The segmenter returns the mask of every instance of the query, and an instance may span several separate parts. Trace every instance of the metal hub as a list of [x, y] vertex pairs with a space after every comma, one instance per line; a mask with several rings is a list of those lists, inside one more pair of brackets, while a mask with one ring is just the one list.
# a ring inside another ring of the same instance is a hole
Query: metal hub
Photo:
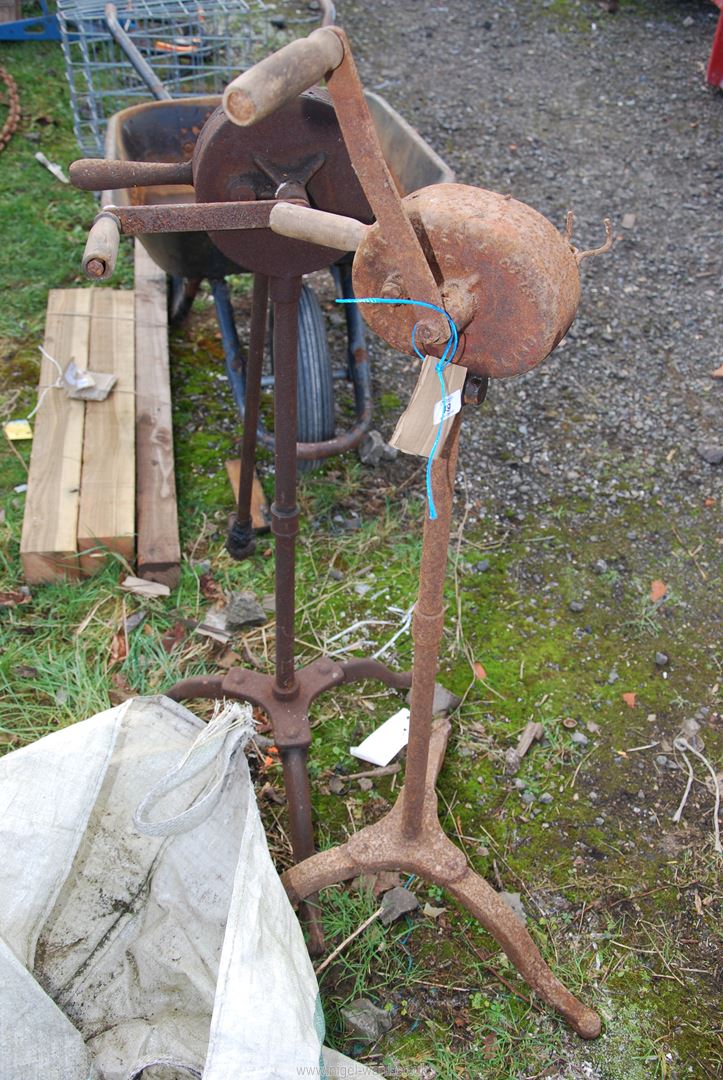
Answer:
[[[312, 207], [370, 222], [374, 216], [352, 167], [335, 112], [326, 91], [309, 90], [272, 115], [247, 129], [230, 122], [221, 106], [208, 120], [199, 135], [193, 158], [193, 180], [197, 202], [208, 203], [289, 198], [289, 188], [306, 195]], [[240, 231], [209, 231], [213, 243], [229, 258], [246, 269], [269, 275], [293, 276], [324, 268], [338, 260], [344, 253], [302, 241], [283, 239], [266, 228]]]

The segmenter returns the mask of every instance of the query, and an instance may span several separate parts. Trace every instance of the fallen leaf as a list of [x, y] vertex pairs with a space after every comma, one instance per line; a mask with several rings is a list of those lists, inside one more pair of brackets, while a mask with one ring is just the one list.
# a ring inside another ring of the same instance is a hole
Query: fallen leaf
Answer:
[[629, 692], [622, 695], [622, 699], [630, 709], [636, 707], [637, 694], [633, 692]]
[[723, 364], [710, 373], [712, 378], [723, 378]]
[[171, 653], [175, 647], [183, 641], [186, 635], [186, 627], [183, 622], [178, 621], [166, 630], [161, 638], [161, 646], [166, 653]]
[[267, 781], [261, 789], [259, 793], [259, 798], [265, 799], [278, 805], [284, 805], [286, 802], [286, 796]]
[[0, 592], [0, 607], [12, 607], [30, 602], [31, 598], [30, 594], [19, 591], [11, 591], [7, 592]]
[[490, 1059], [495, 1056], [496, 1052], [497, 1036], [495, 1033], [488, 1033], [483, 1038], [483, 1058]]
[[436, 907], [426, 902], [422, 910], [424, 915], [435, 920], [441, 915], [445, 913], [446, 908], [442, 907]]
[[114, 688], [109, 691], [108, 697], [112, 705], [118, 705], [128, 700], [132, 697], [136, 696], [125, 674], [116, 671], [111, 678]]
[[146, 615], [145, 609], [138, 609], [138, 610], [130, 614], [125, 620], [124, 628], [126, 633], [130, 633], [144, 622]]
[[661, 580], [657, 579], [651, 583], [650, 598], [652, 603], [657, 603], [665, 597], [668, 591], [666, 583]]
[[216, 659], [216, 664], [223, 669], [227, 670], [239, 664], [242, 659], [240, 655], [231, 649], [227, 649]]
[[223, 601], [225, 597], [222, 587], [217, 583], [210, 572], [201, 573], [199, 580], [199, 585], [201, 592], [206, 599], [214, 601]]
[[700, 897], [697, 890], [694, 895], [694, 902], [696, 911], [699, 916], [703, 916], [703, 905]]
[[475, 661], [473, 665], [473, 671], [476, 678], [481, 681], [485, 681], [487, 678], [487, 673], [483, 665], [479, 661]]
[[121, 588], [125, 591], [148, 598], [169, 596], [171, 591], [169, 586], [158, 582], [150, 581], [132, 576], [127, 576], [121, 583]]
[[35, 667], [20, 664], [12, 669], [12, 676], [19, 678], [37, 678], [39, 673]]
[[126, 635], [122, 629], [113, 635], [110, 648], [110, 663], [113, 664], [123, 661], [127, 655], [127, 648]]
[[401, 885], [401, 877], [399, 873], [394, 871], [380, 871], [376, 873], [361, 874], [354, 880], [353, 884], [357, 891], [361, 892], [364, 891], [371, 892], [376, 899], [389, 890]]

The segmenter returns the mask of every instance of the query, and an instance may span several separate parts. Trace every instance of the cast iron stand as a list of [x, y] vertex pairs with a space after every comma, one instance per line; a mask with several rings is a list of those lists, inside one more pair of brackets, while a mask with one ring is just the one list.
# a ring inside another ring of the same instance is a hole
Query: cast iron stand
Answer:
[[521, 922], [486, 881], [472, 870], [462, 852], [445, 836], [438, 818], [435, 784], [442, 765], [451, 726], [447, 719], [432, 721], [433, 696], [444, 617], [443, 595], [448, 549], [461, 414], [456, 415], [444, 448], [432, 464], [432, 480], [437, 519], [425, 521], [418, 596], [413, 619], [414, 658], [412, 678], [410, 728], [404, 785], [393, 808], [381, 820], [355, 833], [345, 844], [316, 854], [286, 871], [282, 878], [291, 902], [296, 904], [323, 888], [359, 875], [384, 870], [412, 873], [444, 888], [473, 914], [499, 944], [533, 990], [565, 1017], [576, 1032], [584, 1038], [597, 1038], [601, 1025], [597, 1014], [577, 1000], [552, 973]]
[[[295, 666], [295, 548], [299, 516], [296, 498], [296, 429], [298, 304], [302, 278], [268, 278], [269, 295], [274, 307], [274, 354], [277, 359], [277, 377], [274, 384], [275, 441], [275, 497], [271, 509], [272, 530], [276, 541], [275, 561], [276, 627], [275, 672], [273, 676], [235, 667], [223, 676], [191, 678], [175, 684], [166, 694], [175, 700], [198, 698], [230, 698], [243, 700], [264, 709], [271, 721], [275, 743], [281, 755], [289, 812], [291, 841], [295, 862], [309, 858], [315, 851], [307, 760], [311, 736], [309, 709], [314, 698], [334, 686], [373, 678], [394, 689], [407, 689], [411, 684], [410, 673], [395, 673], [377, 660], [355, 659], [339, 663], [325, 656], [298, 670]], [[253, 412], [258, 406], [263, 329], [266, 301], [266, 279], [257, 274], [254, 295], [254, 310], [248, 372], [249, 393], [242, 460], [253, 460], [252, 443], [256, 429]], [[311, 952], [324, 949], [318, 912], [307, 904]]]

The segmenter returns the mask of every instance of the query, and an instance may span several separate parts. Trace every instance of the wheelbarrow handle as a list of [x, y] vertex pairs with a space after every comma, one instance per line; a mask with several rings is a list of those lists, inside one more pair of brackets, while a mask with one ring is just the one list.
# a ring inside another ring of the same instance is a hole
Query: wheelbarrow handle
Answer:
[[101, 212], [95, 220], [90, 230], [82, 259], [82, 268], [85, 276], [94, 281], [105, 280], [111, 277], [114, 271], [119, 249], [120, 227], [118, 220], [112, 213]]
[[224, 92], [223, 107], [228, 119], [241, 126], [249, 126], [263, 119], [323, 79], [325, 75], [339, 66], [344, 58], [344, 45], [338, 33], [330, 27], [322, 27], [312, 32], [308, 37], [292, 42], [255, 65], [232, 81]]

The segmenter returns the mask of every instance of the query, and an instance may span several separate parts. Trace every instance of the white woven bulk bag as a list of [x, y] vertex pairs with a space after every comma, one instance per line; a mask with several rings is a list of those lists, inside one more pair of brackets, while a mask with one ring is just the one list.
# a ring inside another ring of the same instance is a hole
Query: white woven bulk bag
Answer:
[[207, 1080], [297, 1080], [301, 1077], [363, 1079], [376, 1075], [347, 1058], [322, 1050], [323, 1022], [317, 984], [298, 924], [270, 858], [242, 746], [252, 732], [249, 708], [229, 705], [208, 726], [171, 699], [137, 698], [15, 751], [0, 760], [0, 1080], [181, 1080], [192, 1075]]

